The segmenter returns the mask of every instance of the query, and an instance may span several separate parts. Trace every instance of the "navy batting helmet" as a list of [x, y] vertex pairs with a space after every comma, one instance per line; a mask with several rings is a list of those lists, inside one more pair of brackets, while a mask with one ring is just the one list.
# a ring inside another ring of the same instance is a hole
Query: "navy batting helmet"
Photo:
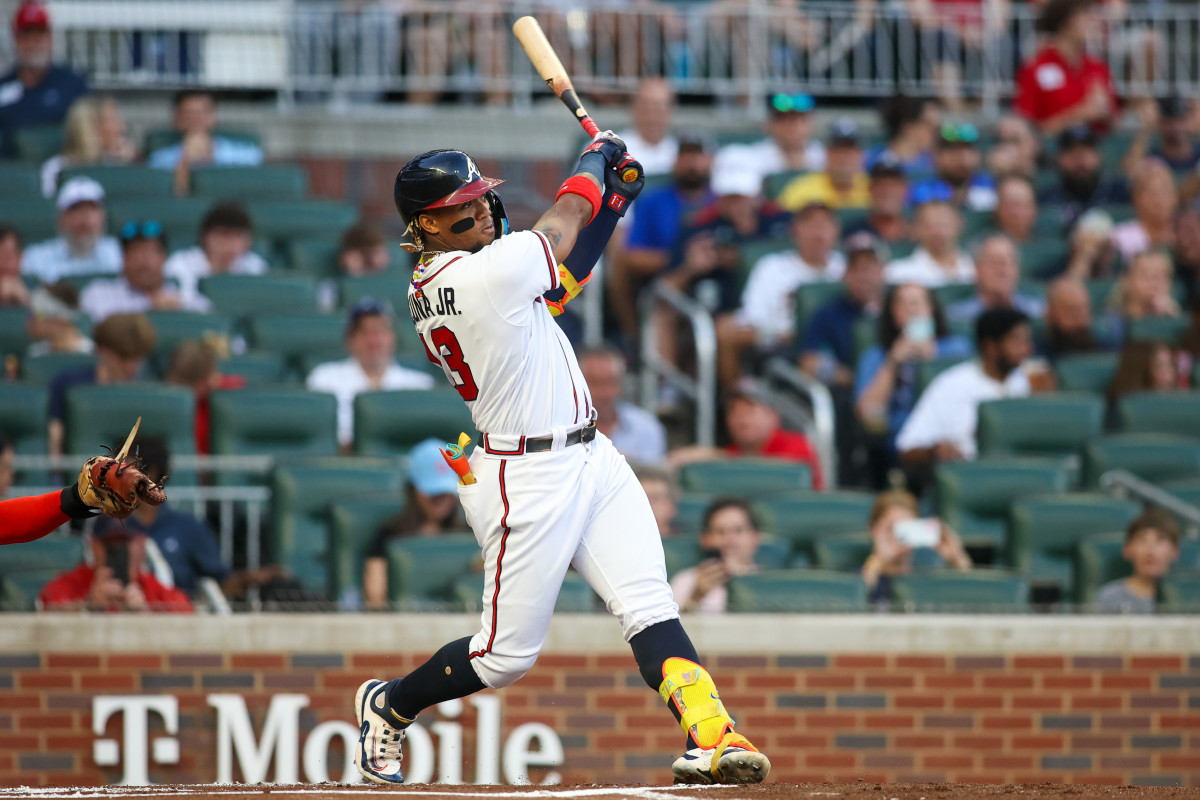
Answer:
[[449, 149], [431, 151], [415, 157], [404, 166], [397, 175], [394, 188], [395, 205], [405, 225], [411, 224], [419, 212], [429, 209], [443, 208], [465, 203], [490, 193], [503, 180], [484, 177], [474, 159], [462, 151]]

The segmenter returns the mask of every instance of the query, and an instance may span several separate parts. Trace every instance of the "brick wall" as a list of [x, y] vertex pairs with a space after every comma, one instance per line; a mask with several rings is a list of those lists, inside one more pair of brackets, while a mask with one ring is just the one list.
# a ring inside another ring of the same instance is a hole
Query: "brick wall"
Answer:
[[[716, 654], [706, 658], [740, 727], [771, 756], [776, 781], [832, 780], [1125, 783], [1200, 786], [1200, 656], [1188, 653], [944, 655], [926, 653], [784, 653], [761, 655]], [[212, 692], [243, 694], [259, 733], [270, 698], [279, 691], [307, 694], [311, 704], [301, 715], [301, 735], [323, 720], [352, 719], [352, 692], [365, 677], [402, 675], [433, 651], [400, 656], [389, 652], [153, 652], [149, 649], [102, 652], [17, 651], [0, 647], [0, 785], [101, 784], [117, 781], [118, 769], [97, 767], [92, 757], [92, 699], [94, 695], [169, 694], [179, 698], [181, 763], [170, 767], [150, 766], [153, 783], [215, 781], [215, 712], [205, 701]], [[502, 736], [524, 722], [547, 723], [561, 736], [565, 749], [564, 782], [666, 782], [683, 737], [656, 695], [645, 687], [627, 650], [610, 652], [572, 655], [549, 651], [523, 681], [502, 692]], [[465, 779], [472, 780], [475, 711], [469, 704], [463, 714]], [[121, 739], [120, 717], [109, 720], [105, 737]]]

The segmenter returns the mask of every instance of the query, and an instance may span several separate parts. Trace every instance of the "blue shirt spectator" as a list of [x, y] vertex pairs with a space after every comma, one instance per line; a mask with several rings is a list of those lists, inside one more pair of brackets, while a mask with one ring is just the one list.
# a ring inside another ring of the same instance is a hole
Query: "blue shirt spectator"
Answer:
[[[256, 145], [245, 142], [236, 141], [220, 135], [213, 135], [212, 140], [211, 157], [208, 163], [217, 166], [257, 166], [263, 162], [263, 151]], [[148, 165], [159, 169], [170, 170], [178, 166], [184, 154], [184, 146], [182, 142], [153, 151], [148, 160]]]
[[[236, 141], [214, 133], [217, 122], [215, 102], [211, 93], [201, 90], [183, 90], [174, 96], [173, 126], [181, 137], [181, 142], [153, 151], [148, 158], [149, 167], [170, 170], [200, 166], [253, 166], [263, 163], [262, 149], [254, 144]], [[186, 184], [180, 184], [177, 180], [176, 189], [187, 189]]]
[[154, 509], [152, 515], [136, 513], [122, 523], [107, 517], [97, 523], [97, 530], [123, 524], [132, 531], [145, 533], [154, 541], [171, 570], [175, 587], [189, 594], [195, 593], [199, 578], [209, 577], [222, 584], [231, 574], [230, 567], [222, 561], [217, 538], [207, 524], [188, 513], [179, 511], [165, 504]]
[[73, 101], [89, 91], [85, 78], [69, 69], [52, 65], [52, 40], [49, 15], [41, 3], [27, 0], [18, 7], [12, 23], [16, 53], [16, 66], [0, 77], [0, 157], [11, 158], [15, 154], [14, 133], [18, 129], [36, 126], [62, 124]]
[[633, 217], [625, 247], [630, 250], [651, 249], [672, 252], [676, 247], [680, 232], [688, 218], [698, 210], [712, 203], [715, 198], [709, 190], [694, 198], [673, 185], [649, 192], [646, 196], [640, 198], [633, 211]]

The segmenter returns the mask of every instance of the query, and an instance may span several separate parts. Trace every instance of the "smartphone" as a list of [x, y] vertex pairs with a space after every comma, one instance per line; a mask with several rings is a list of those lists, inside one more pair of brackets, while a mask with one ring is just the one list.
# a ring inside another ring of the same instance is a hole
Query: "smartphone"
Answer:
[[114, 578], [124, 584], [129, 584], [129, 547], [123, 543], [115, 544], [110, 544], [105, 545], [105, 566], [111, 569]]
[[893, 533], [897, 540], [911, 548], [933, 548], [939, 543], [941, 536], [940, 522], [935, 519], [918, 519], [914, 520], [903, 520], [895, 523], [893, 527]]
[[921, 343], [933, 340], [936, 332], [936, 327], [933, 318], [928, 316], [923, 316], [910, 319], [903, 328], [903, 336], [911, 342]]
[[721, 556], [721, 552], [719, 548], [706, 548], [701, 550], [701, 557], [702, 561], [711, 560], [720, 560]]

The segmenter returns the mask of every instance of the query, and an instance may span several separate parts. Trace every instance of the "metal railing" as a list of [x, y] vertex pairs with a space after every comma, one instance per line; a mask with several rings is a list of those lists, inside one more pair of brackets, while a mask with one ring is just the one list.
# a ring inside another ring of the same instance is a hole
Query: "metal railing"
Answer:
[[[987, 0], [972, 12], [970, 3], [916, 21], [904, 0], [782, 4], [761, 0], [738, 3], [664, 3], [617, 9], [583, 2], [468, 0], [352, 4], [295, 0], [56, 0], [52, 3], [58, 55], [103, 88], [172, 88], [186, 85], [276, 90], [282, 98], [379, 100], [387, 93], [426, 103], [450, 94], [481, 96], [495, 103], [521, 106], [547, 91], [510, 34], [511, 22], [524, 13], [536, 14], [583, 94], [630, 93], [642, 78], [662, 75], [680, 92], [727, 102], [760, 96], [768, 90], [805, 91], [820, 95], [886, 97], [898, 92], [943, 95], [952, 90], [983, 101], [989, 110], [1013, 94], [1018, 67], [1036, 50], [1035, 7]], [[1200, 5], [1161, 2], [1132, 5], [1101, 24], [1093, 50], [1104, 55], [1123, 94], [1200, 94]], [[0, 26], [0, 64], [12, 60], [11, 33]]]
[[[641, 322], [641, 406], [653, 413], [660, 409], [660, 387], [669, 386], [689, 400], [695, 406], [695, 444], [711, 447], [715, 442], [716, 426], [716, 333], [712, 318], [704, 307], [686, 295], [659, 280], [644, 290], [637, 301]], [[657, 322], [660, 308], [686, 320], [690, 326], [695, 354], [696, 376], [692, 377], [659, 352]]]
[[820, 459], [826, 488], [832, 490], [837, 488], [836, 415], [832, 396], [827, 386], [805, 374], [793, 364], [781, 358], [772, 358], [766, 363], [765, 372], [767, 378], [782, 385], [790, 393], [798, 394], [805, 402], [810, 410], [800, 421], [804, 433], [813, 441]]
[[1098, 480], [1101, 488], [1119, 497], [1135, 497], [1139, 500], [1162, 508], [1173, 515], [1185, 521], [1184, 531], [1187, 538], [1194, 539], [1200, 538], [1200, 508], [1190, 504], [1170, 492], [1148, 482], [1125, 470], [1112, 470], [1102, 474]]

